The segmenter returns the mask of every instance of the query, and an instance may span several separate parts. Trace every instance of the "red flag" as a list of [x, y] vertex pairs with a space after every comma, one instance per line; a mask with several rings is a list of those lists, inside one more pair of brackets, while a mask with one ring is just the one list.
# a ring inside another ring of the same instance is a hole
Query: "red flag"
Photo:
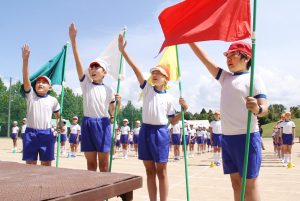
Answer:
[[249, 38], [251, 35], [250, 20], [251, 22], [250, 9], [250, 0], [186, 0], [182, 2], [167, 8], [159, 14], [159, 20], [165, 36], [165, 40], [160, 51], [167, 46], [178, 44], [189, 43], [199, 41], [215, 40], [234, 41]]

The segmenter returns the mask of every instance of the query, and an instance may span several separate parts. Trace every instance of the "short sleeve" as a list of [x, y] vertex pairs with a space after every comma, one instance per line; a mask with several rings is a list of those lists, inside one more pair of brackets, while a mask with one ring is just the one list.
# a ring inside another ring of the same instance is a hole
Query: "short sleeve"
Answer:
[[85, 74], [84, 74], [82, 78], [80, 80], [80, 86], [82, 90], [83, 91], [87, 91], [85, 90], [88, 82], [90, 81], [88, 76]]
[[53, 97], [53, 106], [52, 111], [55, 113], [60, 111], [60, 105], [57, 100], [57, 99]]
[[267, 94], [265, 85], [263, 81], [259, 75], [256, 75], [254, 82], [254, 98], [262, 98], [266, 99], [267, 97], [267, 95], [265, 94]]
[[219, 68], [219, 70], [215, 78], [215, 79], [219, 81], [221, 85], [223, 84], [224, 80], [226, 80], [227, 77], [228, 79], [228, 76], [232, 76], [232, 74], [226, 71], [221, 68]]
[[167, 113], [168, 117], [175, 117], [175, 108], [173, 102], [171, 100], [170, 95], [168, 98]]

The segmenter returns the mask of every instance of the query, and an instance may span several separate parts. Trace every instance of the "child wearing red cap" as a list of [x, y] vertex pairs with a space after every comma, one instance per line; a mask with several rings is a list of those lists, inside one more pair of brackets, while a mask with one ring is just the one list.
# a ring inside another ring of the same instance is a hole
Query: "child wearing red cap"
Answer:
[[38, 154], [42, 165], [47, 166], [51, 166], [51, 161], [54, 160], [54, 151], [55, 139], [56, 139], [51, 130], [51, 121], [53, 112], [57, 122], [60, 115], [60, 106], [56, 98], [55, 98], [47, 94], [52, 89], [51, 84], [51, 80], [46, 76], [40, 76], [36, 79], [36, 83], [33, 89], [29, 79], [29, 67], [28, 63], [30, 52], [30, 47], [26, 44], [22, 47], [23, 67], [23, 80], [25, 95], [27, 106], [27, 116], [26, 114], [27, 126], [25, 132], [23, 136], [23, 160], [28, 164], [37, 164], [37, 158]]
[[74, 23], [71, 23], [69, 30], [69, 34], [71, 42], [78, 75], [83, 96], [83, 108], [84, 116], [82, 120], [81, 129], [82, 142], [81, 143], [81, 150], [84, 154], [87, 161], [87, 170], [97, 171], [98, 165], [101, 172], [105, 172], [108, 171], [108, 167], [109, 155], [112, 141], [111, 134], [110, 117], [114, 116], [115, 106], [115, 102], [117, 101], [120, 107], [120, 96], [114, 94], [113, 88], [107, 86], [102, 82], [107, 73], [107, 69], [109, 65], [104, 59], [97, 59], [91, 62], [88, 69], [88, 73], [84, 73], [84, 72], [77, 46], [76, 38], [77, 34], [77, 30]]
[[222, 121], [222, 152], [223, 170], [225, 174], [230, 174], [231, 181], [234, 193], [234, 200], [239, 200], [241, 191], [242, 181], [243, 166], [247, 128], [247, 122], [248, 110], [252, 112], [252, 123], [250, 129], [250, 137], [249, 158], [247, 175], [245, 199], [255, 201], [260, 200], [257, 184], [257, 176], [258, 178], [261, 162], [261, 141], [258, 124], [257, 117], [261, 117], [267, 114], [268, 110], [268, 105], [266, 99], [266, 92], [264, 84], [260, 77], [256, 76], [254, 83], [254, 97], [249, 97], [250, 79], [250, 75], [248, 71], [251, 66], [252, 49], [250, 44], [239, 41], [231, 44], [228, 50], [223, 54], [226, 58], [229, 72], [218, 67], [208, 56], [203, 50], [194, 43], [190, 44], [191, 49], [207, 68], [211, 75], [217, 79], [221, 85], [221, 95], [220, 110]]
[[[159, 192], [161, 201], [167, 201], [168, 189], [167, 166], [170, 143], [170, 134], [167, 125], [169, 120], [173, 125], [179, 121], [182, 113], [175, 115], [175, 110], [170, 95], [166, 93], [166, 88], [170, 75], [168, 69], [163, 66], [159, 66], [155, 67], [150, 70], [151, 74], [150, 81], [152, 82], [152, 86], [146, 81], [139, 67], [135, 65], [125, 50], [125, 46], [123, 37], [120, 33], [119, 38], [119, 49], [127, 62], [134, 71], [141, 88], [143, 91], [143, 105], [142, 116], [143, 122], [140, 129], [138, 141], [139, 141], [138, 158], [143, 161], [146, 170], [148, 193], [151, 200], [156, 200], [157, 194], [156, 176], [158, 177], [159, 183]], [[186, 112], [188, 106], [187, 105], [183, 98], [182, 97], [179, 102]]]

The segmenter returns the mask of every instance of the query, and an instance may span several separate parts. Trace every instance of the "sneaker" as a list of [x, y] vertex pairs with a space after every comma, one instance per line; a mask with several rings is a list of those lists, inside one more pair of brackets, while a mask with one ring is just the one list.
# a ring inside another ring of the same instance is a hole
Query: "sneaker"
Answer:
[[220, 166], [220, 162], [216, 162], [216, 166]]

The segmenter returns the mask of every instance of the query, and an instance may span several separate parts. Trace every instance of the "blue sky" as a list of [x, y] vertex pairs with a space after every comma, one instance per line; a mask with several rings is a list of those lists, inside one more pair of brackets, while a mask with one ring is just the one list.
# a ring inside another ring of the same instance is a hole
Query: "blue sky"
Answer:
[[[121, 1], [115, 0], [106, 1], [102, 0], [67, 0], [63, 1], [55, 0], [46, 0], [42, 1], [35, 0], [19, 1], [1, 1], [0, 12], [0, 77], [6, 81], [11, 77], [16, 81], [22, 78], [22, 69], [21, 46], [28, 42], [31, 48], [30, 65], [30, 73], [34, 72], [47, 61], [59, 52], [68, 39], [68, 27], [73, 20], [78, 28], [78, 45], [83, 63], [86, 67], [91, 60], [98, 56], [109, 43], [122, 29], [126, 25], [128, 29], [127, 34], [127, 51], [146, 74], [159, 60], [155, 57], [164, 39], [157, 17], [163, 9], [180, 1], [177, 0], [151, 0], [146, 1], [136, 0]], [[300, 104], [299, 82], [300, 72], [299, 50], [300, 44], [300, 22], [299, 17], [300, 1], [294, 0], [285, 1], [264, 0], [258, 1], [257, 14], [256, 51], [256, 62], [255, 71], [263, 77], [267, 86], [269, 103], [279, 103], [288, 107]], [[212, 78], [186, 45], [179, 45], [180, 64], [182, 71], [183, 96], [187, 99], [192, 112], [200, 111], [203, 107], [215, 109], [219, 108], [220, 85]], [[124, 101], [131, 100], [137, 106], [142, 105], [138, 100], [139, 90], [138, 83], [128, 65], [126, 71], [127, 78], [121, 85], [121, 95]], [[217, 41], [199, 43], [219, 65], [226, 69], [225, 58], [221, 55], [228, 47], [229, 43]], [[76, 72], [72, 53], [70, 47], [67, 62], [67, 85], [76, 91], [80, 93], [79, 83]], [[170, 92], [178, 99], [178, 83], [170, 83], [171, 87]], [[116, 81], [106, 77], [106, 83], [116, 89]]]

